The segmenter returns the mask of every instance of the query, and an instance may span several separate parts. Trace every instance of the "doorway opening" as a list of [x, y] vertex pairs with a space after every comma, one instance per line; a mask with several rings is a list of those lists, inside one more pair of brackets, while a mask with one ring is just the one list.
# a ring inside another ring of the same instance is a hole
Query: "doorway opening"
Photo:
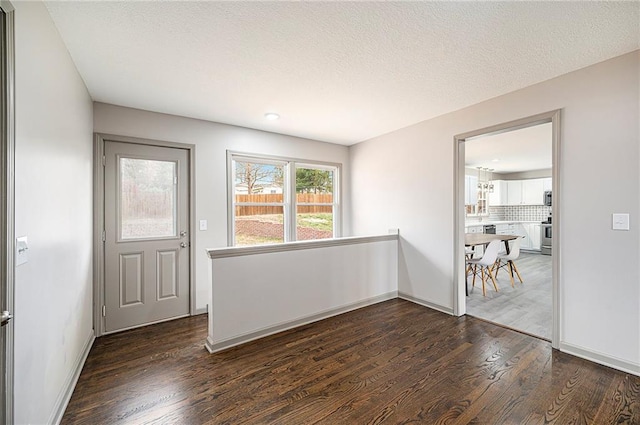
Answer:
[[456, 136], [457, 217], [456, 224], [456, 268], [457, 276], [456, 311], [458, 315], [467, 314], [506, 327], [551, 341], [554, 348], [559, 340], [558, 242], [551, 235], [558, 234], [559, 166], [559, 110]]

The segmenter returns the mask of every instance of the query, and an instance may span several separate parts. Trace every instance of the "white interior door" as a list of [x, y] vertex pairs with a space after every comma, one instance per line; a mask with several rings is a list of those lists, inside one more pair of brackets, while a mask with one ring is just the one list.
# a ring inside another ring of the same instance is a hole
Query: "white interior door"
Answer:
[[106, 333], [189, 315], [189, 259], [190, 251], [188, 186], [189, 182], [188, 151], [184, 149], [105, 141], [104, 209], [105, 229], [105, 305], [103, 311]]

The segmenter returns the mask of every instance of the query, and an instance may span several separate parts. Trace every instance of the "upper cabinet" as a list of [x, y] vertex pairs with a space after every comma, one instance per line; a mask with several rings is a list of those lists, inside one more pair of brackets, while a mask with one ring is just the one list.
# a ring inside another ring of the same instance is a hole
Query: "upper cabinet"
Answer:
[[542, 179], [516, 180], [503, 181], [499, 180], [494, 181], [494, 192], [489, 195], [489, 205], [493, 206], [516, 205], [544, 205], [544, 190], [551, 190], [551, 178], [546, 178]]
[[511, 180], [507, 182], [507, 205], [522, 205], [523, 198], [522, 181], [518, 180]]
[[491, 193], [489, 193], [489, 206], [495, 206], [508, 205], [507, 190], [507, 181], [499, 180], [495, 180], [492, 182], [494, 186], [494, 191]]
[[522, 180], [522, 205], [544, 205], [544, 198], [543, 179], [532, 179], [528, 180]]

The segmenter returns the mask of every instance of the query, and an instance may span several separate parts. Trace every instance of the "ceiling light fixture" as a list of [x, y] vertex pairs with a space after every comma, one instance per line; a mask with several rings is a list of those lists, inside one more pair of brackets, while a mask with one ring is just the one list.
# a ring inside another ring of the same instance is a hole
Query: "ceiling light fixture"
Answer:
[[280, 115], [276, 113], [270, 112], [269, 113], [265, 113], [264, 116], [267, 120], [271, 120], [272, 121], [276, 120], [280, 118]]
[[494, 169], [491, 169], [483, 167], [477, 167], [478, 171], [478, 183], [477, 187], [481, 192], [490, 193], [494, 193], [493, 174]]

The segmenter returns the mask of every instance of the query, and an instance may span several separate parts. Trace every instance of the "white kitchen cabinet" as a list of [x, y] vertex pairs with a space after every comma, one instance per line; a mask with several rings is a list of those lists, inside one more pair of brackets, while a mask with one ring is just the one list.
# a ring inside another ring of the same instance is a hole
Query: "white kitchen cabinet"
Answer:
[[[520, 242], [522, 249], [540, 251], [540, 235], [541, 227], [540, 223], [529, 223], [513, 222], [511, 223], [502, 223], [496, 224], [496, 234], [501, 235], [516, 235], [521, 237]], [[482, 228], [477, 232], [482, 233]]]
[[496, 234], [503, 235], [515, 235], [515, 224], [513, 223], [504, 223], [500, 224], [496, 224]]
[[511, 180], [507, 182], [507, 205], [522, 205], [522, 181], [518, 180]]
[[478, 225], [476, 226], [467, 226], [466, 229], [466, 233], [482, 233], [484, 232], [483, 225]]
[[522, 201], [523, 205], [544, 205], [544, 198], [543, 179], [532, 179], [528, 180], [522, 180]]
[[527, 231], [528, 230], [524, 223], [515, 223], [515, 234], [521, 237], [520, 241], [520, 245], [522, 249], [530, 249], [530, 239], [529, 235]]
[[507, 205], [543, 205], [544, 186], [543, 179], [530, 179], [528, 180], [513, 180], [507, 181]]
[[507, 185], [507, 181], [501, 180], [494, 180], [493, 182], [494, 188], [494, 192], [489, 194], [489, 206], [499, 206], [508, 205], [508, 197], [507, 192], [508, 190]]
[[540, 251], [540, 230], [541, 225], [538, 223], [519, 223], [517, 227], [516, 234], [520, 236], [525, 236], [521, 241], [521, 248], [527, 250], [531, 250]]
[[531, 249], [533, 250], [540, 251], [541, 249], [541, 224], [539, 223], [530, 223], [531, 228], [529, 232], [531, 240]]

